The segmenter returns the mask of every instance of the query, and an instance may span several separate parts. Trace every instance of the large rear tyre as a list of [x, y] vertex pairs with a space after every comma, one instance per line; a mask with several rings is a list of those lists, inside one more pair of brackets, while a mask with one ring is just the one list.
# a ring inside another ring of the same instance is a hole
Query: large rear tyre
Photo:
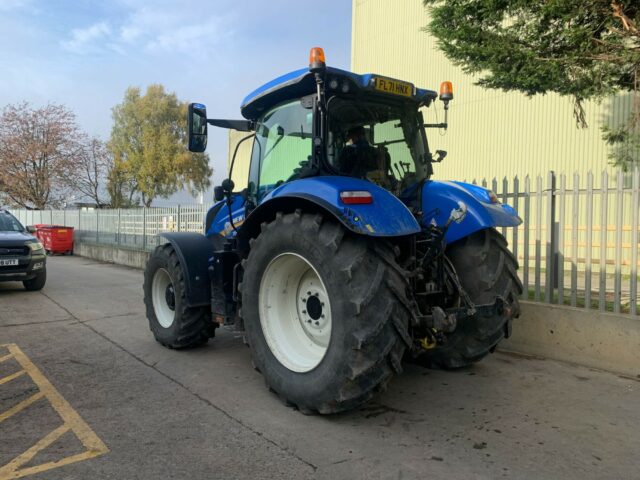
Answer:
[[[487, 229], [475, 233], [470, 236], [452, 244], [447, 249], [446, 254], [453, 265], [463, 287], [473, 302], [478, 305], [492, 303], [499, 294], [510, 306], [511, 317], [519, 316], [519, 304], [518, 299], [523, 289], [522, 284], [517, 275], [518, 261], [508, 249], [506, 240], [496, 229]], [[477, 316], [460, 322], [454, 332], [446, 336], [446, 343], [425, 352], [420, 358], [420, 362], [431, 367], [451, 369], [467, 366], [479, 361], [494, 350], [497, 345], [509, 332], [509, 316], [504, 314], [489, 316]]]
[[150, 257], [144, 272], [144, 300], [146, 308], [146, 313], [150, 328], [156, 340], [163, 345], [170, 348], [182, 348], [198, 346], [207, 342], [209, 338], [214, 336], [215, 330], [209, 307], [188, 307], [186, 303], [185, 284], [183, 273], [179, 260], [174, 248], [169, 243], [157, 247]]
[[241, 286], [242, 310], [246, 333], [255, 366], [263, 375], [268, 386], [285, 401], [305, 413], [329, 414], [351, 409], [363, 403], [385, 387], [393, 375], [401, 371], [401, 359], [411, 340], [408, 333], [409, 315], [403, 278], [393, 268], [394, 254], [385, 244], [349, 234], [342, 226], [321, 216], [297, 212], [284, 215], [279, 213], [273, 222], [263, 224], [261, 233], [252, 243], [250, 254], [244, 264], [244, 274]]

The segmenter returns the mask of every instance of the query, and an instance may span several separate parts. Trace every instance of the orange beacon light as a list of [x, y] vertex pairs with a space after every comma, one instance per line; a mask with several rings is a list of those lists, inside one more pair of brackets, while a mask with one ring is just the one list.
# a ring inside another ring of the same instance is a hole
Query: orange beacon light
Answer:
[[326, 64], [325, 55], [323, 49], [319, 47], [315, 47], [311, 49], [309, 57], [309, 70], [312, 72], [316, 72], [326, 69]]

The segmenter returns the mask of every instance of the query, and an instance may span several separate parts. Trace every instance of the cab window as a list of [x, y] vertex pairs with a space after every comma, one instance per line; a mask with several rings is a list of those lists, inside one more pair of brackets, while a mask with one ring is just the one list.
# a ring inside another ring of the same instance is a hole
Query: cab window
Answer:
[[284, 183], [295, 179], [300, 169], [309, 161], [312, 150], [312, 110], [302, 107], [301, 102], [297, 100], [276, 107], [265, 114], [257, 129], [253, 148], [250, 178], [250, 193], [259, 200], [272, 190]]

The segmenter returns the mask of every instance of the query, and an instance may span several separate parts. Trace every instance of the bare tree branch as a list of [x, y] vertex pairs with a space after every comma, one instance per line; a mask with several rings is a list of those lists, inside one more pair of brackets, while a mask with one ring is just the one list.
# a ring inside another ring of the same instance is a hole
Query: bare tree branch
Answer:
[[14, 202], [25, 207], [44, 208], [61, 202], [67, 192], [67, 180], [75, 175], [77, 148], [77, 139], [81, 136], [73, 112], [60, 105], [50, 104], [40, 108], [33, 108], [27, 103], [5, 106], [0, 115], [0, 182], [4, 194]]

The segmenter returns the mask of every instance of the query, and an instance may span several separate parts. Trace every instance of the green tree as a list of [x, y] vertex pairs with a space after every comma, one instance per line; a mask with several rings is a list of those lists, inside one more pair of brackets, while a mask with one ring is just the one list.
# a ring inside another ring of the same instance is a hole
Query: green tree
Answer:
[[438, 46], [453, 63], [461, 67], [467, 73], [478, 75], [477, 84], [484, 87], [506, 90], [515, 90], [531, 95], [553, 92], [574, 98], [574, 114], [579, 126], [587, 127], [582, 101], [589, 99], [600, 100], [619, 91], [631, 91], [633, 98], [632, 112], [625, 125], [604, 128], [604, 138], [612, 147], [612, 163], [627, 167], [629, 162], [638, 161], [637, 147], [640, 143], [640, 101], [638, 97], [638, 88], [640, 81], [640, 2], [634, 0], [424, 0], [424, 4], [430, 8], [431, 21], [426, 29], [437, 38]]
[[150, 85], [143, 96], [139, 88], [131, 87], [126, 90], [123, 102], [112, 109], [114, 123], [109, 144], [109, 148], [113, 155], [113, 163], [109, 172], [108, 189], [111, 196], [111, 202], [113, 207], [126, 206], [133, 202], [137, 194], [145, 206], [149, 206], [156, 197], [166, 198], [180, 189], [187, 188], [192, 194], [205, 189], [210, 185], [211, 170], [208, 165], [209, 156], [205, 154], [192, 153], [187, 150], [187, 103], [179, 101], [175, 94], [165, 92], [163, 85]]

